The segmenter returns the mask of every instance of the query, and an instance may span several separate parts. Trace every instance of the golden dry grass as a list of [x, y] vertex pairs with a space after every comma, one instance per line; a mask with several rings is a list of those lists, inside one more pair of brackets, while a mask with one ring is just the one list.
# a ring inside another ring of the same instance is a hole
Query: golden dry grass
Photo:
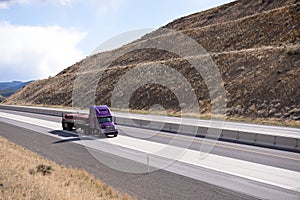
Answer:
[[[291, 111], [299, 108], [297, 100], [300, 98], [299, 87], [299, 45], [300, 37], [299, 30], [299, 1], [290, 0], [264, 1], [251, 0], [247, 1], [237, 1], [178, 19], [163, 27], [179, 31], [197, 42], [210, 53], [211, 59], [216, 65], [224, 82], [224, 88], [226, 92], [227, 113], [230, 121], [243, 121], [253, 123], [287, 126], [299, 126], [299, 114]], [[210, 95], [205, 83], [210, 77], [203, 78], [191, 65], [188, 60], [199, 58], [193, 52], [190, 57], [181, 57], [170, 52], [151, 49], [145, 49], [141, 47], [157, 40], [163, 41], [171, 35], [162, 29], [158, 30], [144, 36], [140, 39], [118, 49], [89, 56], [64, 70], [54, 77], [33, 82], [4, 101], [4, 103], [15, 104], [32, 103], [46, 106], [47, 104], [68, 106], [72, 105], [73, 92], [78, 86], [83, 93], [80, 103], [83, 107], [89, 105], [90, 99], [87, 94], [92, 94], [91, 85], [97, 85], [96, 94], [94, 95], [96, 104], [109, 104], [116, 84], [124, 74], [135, 68], [148, 65], [166, 65], [176, 70], [186, 78], [194, 90], [195, 94], [200, 101], [202, 114], [195, 118], [211, 118], [205, 114], [209, 112]], [[175, 111], [179, 110], [174, 97], [166, 88], [158, 87], [154, 83], [138, 89], [131, 98], [131, 108], [139, 110], [148, 108], [148, 105], [160, 104], [167, 108]], [[114, 54], [123, 51], [128, 52], [112, 62], [106, 70], [101, 64], [112, 58]], [[103, 74], [99, 80], [93, 78], [91, 83], [89, 77], [99, 76], [95, 74]], [[135, 77], [128, 81], [128, 85], [139, 81]], [[184, 44], [184, 38], [178, 37], [178, 43]], [[133, 47], [140, 51], [131, 51]]]
[[[0, 198], [1, 200], [38, 199], [40, 200], [45, 199], [55, 199], [59, 200], [70, 199], [74, 200], [93, 199], [133, 199], [126, 193], [121, 193], [113, 188], [98, 180], [84, 170], [64, 167], [43, 158], [37, 154], [30, 151], [22, 147], [12, 143], [7, 139], [0, 137]], [[51, 166], [50, 173], [45, 175], [37, 171], [37, 165]]]

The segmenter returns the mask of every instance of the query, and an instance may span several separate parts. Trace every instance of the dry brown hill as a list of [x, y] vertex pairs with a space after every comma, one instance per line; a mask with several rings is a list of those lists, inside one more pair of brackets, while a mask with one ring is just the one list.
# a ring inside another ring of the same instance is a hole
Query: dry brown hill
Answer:
[[[219, 68], [224, 84], [226, 92], [227, 114], [231, 116], [271, 118], [288, 118], [294, 120], [300, 120], [300, 93], [298, 88], [300, 84], [300, 13], [300, 5], [299, 0], [240, 0], [231, 3], [175, 20], [163, 27], [181, 32], [192, 38], [205, 48]], [[103, 77], [99, 80], [96, 95], [96, 104], [110, 104], [111, 97], [114, 86], [122, 75], [134, 68], [151, 63], [164, 63], [180, 72], [190, 83], [194, 90], [199, 101], [201, 113], [209, 113], [211, 102], [207, 88], [203, 80], [196, 71], [192, 69], [186, 59], [172, 53], [155, 49], [144, 49], [137, 51], [132, 51], [116, 59], [105, 72]], [[73, 84], [79, 68], [83, 69], [87, 63], [96, 66], [120, 51], [133, 46], [137, 46], [148, 41], [160, 39], [167, 37], [164, 29], [159, 29], [147, 35], [138, 40], [113, 51], [100, 53], [89, 57], [69, 67], [54, 77], [32, 83], [6, 100], [5, 104], [39, 104], [72, 106], [72, 99]], [[148, 84], [134, 92], [130, 100], [130, 109], [146, 109], [155, 104], [162, 104], [167, 110], [179, 111], [181, 107], [173, 93], [167, 88], [153, 84]], [[89, 89], [82, 83], [81, 87], [89, 94]], [[85, 99], [86, 104], [89, 105], [89, 100]], [[90, 71], [84, 73], [94, 73]]]

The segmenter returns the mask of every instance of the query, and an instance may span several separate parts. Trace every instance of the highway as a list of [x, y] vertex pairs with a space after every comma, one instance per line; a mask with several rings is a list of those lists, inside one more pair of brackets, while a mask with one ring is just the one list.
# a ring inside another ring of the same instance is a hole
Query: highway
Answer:
[[[294, 137], [296, 138], [300, 138], [300, 129], [298, 128], [288, 127], [274, 126], [254, 124], [249, 124], [249, 123], [221, 121], [222, 128], [228, 130], [238, 130], [247, 132], [251, 132], [281, 136], [281, 135]], [[141, 114], [121, 112], [114, 111], [113, 114], [118, 117], [129, 117], [132, 119], [140, 119], [154, 121], [158, 121], [182, 124], [193, 125], [197, 125], [203, 127], [213, 127], [215, 121], [217, 125], [220, 125], [220, 122], [212, 120], [204, 120], [193, 118], [161, 116], [157, 115], [145, 114]], [[63, 108], [49, 108], [45, 107], [27, 106], [2, 105], [1, 105], [0, 108], [1, 110], [1, 106], [14, 109], [17, 107], [22, 108], [56, 111], [69, 112], [76, 112], [88, 114], [88, 110], [83, 110]]]
[[[145, 120], [156, 121], [182, 124], [191, 125], [197, 125], [203, 127], [212, 127], [216, 124], [217, 125], [222, 125], [222, 127], [216, 127], [221, 128], [228, 130], [236, 130], [248, 132], [267, 134], [267, 135], [288, 136], [300, 139], [300, 128], [286, 127], [275, 126], [263, 125], [253, 124], [238, 122], [227, 122], [229, 121], [220, 122], [212, 120], [203, 120], [194, 118], [176, 117], [163, 116], [146, 114], [141, 114], [121, 112], [114, 111], [113, 114], [118, 117], [124, 117], [134, 119], [140, 119]], [[83, 110], [63, 108], [49, 108], [45, 107], [27, 106], [2, 105], [1, 105], [0, 104], [0, 109], [3, 107], [15, 109], [16, 108], [25, 108], [43, 110], [69, 112], [76, 112], [88, 114], [88, 110]]]
[[[221, 120], [202, 120], [194, 118], [158, 116], [151, 115], [116, 112], [112, 112], [117, 122], [121, 125], [165, 132], [172, 133], [177, 133], [181, 135], [195, 136], [205, 138], [217, 138], [218, 140], [237, 143], [284, 150], [300, 152], [300, 129], [296, 128], [276, 126], [272, 126], [252, 124], [232, 122], [229, 122]], [[0, 105], [0, 109], [35, 113], [40, 114], [46, 114], [56, 116], [60, 116], [64, 113], [88, 113], [88, 110], [73, 109], [67, 108], [51, 108], [27, 106]], [[132, 135], [131, 131], [125, 133], [129, 136], [138, 137], [142, 139], [149, 136], [145, 136], [145, 134]], [[204, 145], [208, 150], [208, 145]]]
[[[42, 155], [61, 164], [84, 168], [98, 178], [121, 190], [125, 190], [141, 199], [250, 199], [254, 198], [269, 199], [300, 199], [300, 154], [291, 152], [253, 146], [218, 141], [210, 153], [202, 156], [199, 151], [204, 143], [208, 146], [215, 143], [199, 138], [194, 138], [187, 136], [171, 134], [131, 127], [120, 126], [121, 134], [116, 138], [104, 138], [88, 137], [61, 130], [60, 117], [13, 111], [0, 110], [0, 135], [5, 137]], [[97, 160], [103, 161], [105, 165]]]

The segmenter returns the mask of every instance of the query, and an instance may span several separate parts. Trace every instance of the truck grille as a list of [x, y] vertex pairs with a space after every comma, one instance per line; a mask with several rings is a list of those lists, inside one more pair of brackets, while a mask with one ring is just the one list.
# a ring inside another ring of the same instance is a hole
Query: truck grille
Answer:
[[115, 131], [115, 130], [114, 126], [106, 126], [106, 130], [109, 131]]

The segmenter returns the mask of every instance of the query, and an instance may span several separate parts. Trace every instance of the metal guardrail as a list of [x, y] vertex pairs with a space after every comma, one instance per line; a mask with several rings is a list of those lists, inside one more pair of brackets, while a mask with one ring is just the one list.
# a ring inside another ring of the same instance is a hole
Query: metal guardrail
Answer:
[[[294, 137], [290, 136], [256, 133], [252, 131], [250, 132], [231, 129], [222, 128], [220, 137], [216, 138], [208, 138], [210, 139], [214, 139], [226, 141], [242, 143], [260, 146], [275, 148], [294, 151], [300, 152], [300, 141], [299, 137]], [[134, 118], [129, 118], [117, 116], [116, 120], [119, 125], [129, 126], [134, 127], [162, 131], [170, 133], [201, 137], [208, 137], [207, 133], [210, 127], [202, 127], [198, 125], [184, 124], [175, 123], [149, 120]], [[82, 111], [71, 110], [65, 109], [32, 107], [22, 106], [4, 105], [0, 105], [0, 109], [10, 110], [40, 114], [57, 116], [61, 116], [63, 113], [67, 113], [82, 112]]]

